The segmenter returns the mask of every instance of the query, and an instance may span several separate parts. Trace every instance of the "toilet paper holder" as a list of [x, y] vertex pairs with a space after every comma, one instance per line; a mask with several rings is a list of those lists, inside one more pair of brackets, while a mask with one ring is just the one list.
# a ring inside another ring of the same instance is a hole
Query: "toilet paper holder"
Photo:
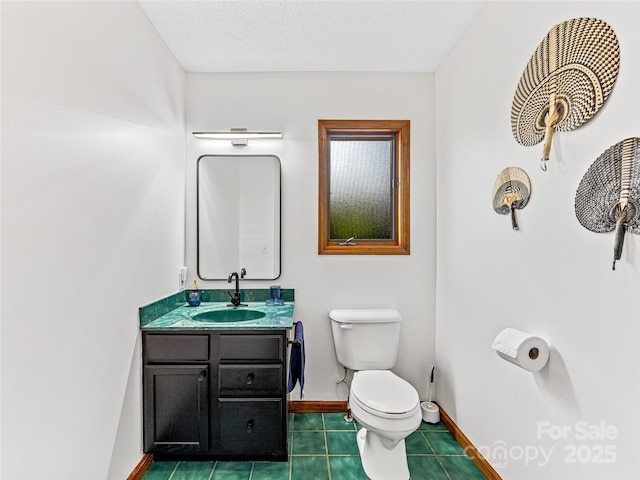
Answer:
[[513, 328], [506, 328], [499, 332], [494, 341], [492, 347], [501, 358], [519, 367], [531, 372], [535, 372], [540, 370], [547, 364], [549, 357], [549, 345], [544, 339]]

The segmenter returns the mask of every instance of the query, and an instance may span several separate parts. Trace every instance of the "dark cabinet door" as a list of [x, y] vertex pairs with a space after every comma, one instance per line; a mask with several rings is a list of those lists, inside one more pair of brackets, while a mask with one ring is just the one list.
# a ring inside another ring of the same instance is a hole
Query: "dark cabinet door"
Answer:
[[145, 453], [164, 453], [171, 454], [205, 452], [209, 447], [209, 364], [202, 365], [145, 365], [144, 370], [144, 447]]

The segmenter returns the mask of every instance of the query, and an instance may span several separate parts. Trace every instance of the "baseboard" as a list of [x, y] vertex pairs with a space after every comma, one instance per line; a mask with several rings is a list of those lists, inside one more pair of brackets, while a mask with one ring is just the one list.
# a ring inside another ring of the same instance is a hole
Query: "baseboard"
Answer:
[[493, 468], [466, 436], [440, 406], [441, 422], [447, 429], [461, 446], [467, 455], [474, 463], [487, 480], [502, 480], [498, 473]]
[[288, 409], [289, 413], [336, 413], [347, 412], [347, 401], [288, 401]]
[[149, 454], [145, 454], [129, 476], [128, 475], [127, 480], [141, 480], [146, 472], [152, 464], [153, 460], [153, 455]]

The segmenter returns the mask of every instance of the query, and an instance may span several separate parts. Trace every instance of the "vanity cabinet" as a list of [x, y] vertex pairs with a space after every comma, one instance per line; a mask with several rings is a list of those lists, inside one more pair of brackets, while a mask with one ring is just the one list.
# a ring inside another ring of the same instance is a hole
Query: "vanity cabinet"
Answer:
[[175, 331], [167, 332], [143, 331], [143, 360], [144, 450], [158, 459], [278, 460], [287, 461], [286, 348], [286, 331], [227, 331], [209, 330], [196, 333]]

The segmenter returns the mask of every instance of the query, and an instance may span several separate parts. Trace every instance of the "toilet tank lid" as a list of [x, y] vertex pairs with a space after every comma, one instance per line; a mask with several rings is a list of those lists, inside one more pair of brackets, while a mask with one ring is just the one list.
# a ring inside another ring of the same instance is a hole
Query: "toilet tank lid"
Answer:
[[355, 308], [348, 308], [344, 309], [334, 309], [330, 311], [329, 315], [332, 320], [341, 323], [392, 323], [402, 321], [402, 316], [398, 310], [391, 308], [371, 308], [367, 309]]

